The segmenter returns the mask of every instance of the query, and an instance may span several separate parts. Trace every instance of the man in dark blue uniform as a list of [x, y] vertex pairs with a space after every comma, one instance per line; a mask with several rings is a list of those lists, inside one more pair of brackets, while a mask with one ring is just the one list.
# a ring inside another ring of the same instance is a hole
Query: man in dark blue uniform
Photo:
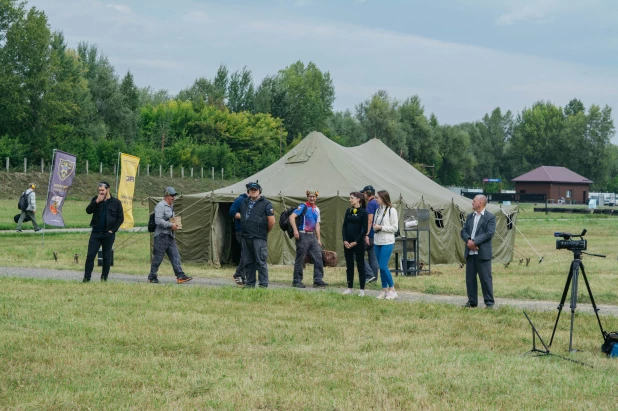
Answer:
[[274, 209], [270, 201], [265, 198], [262, 194], [262, 187], [256, 182], [251, 182], [246, 185], [248, 192], [248, 197], [242, 202], [239, 210], [242, 232], [242, 239], [243, 259], [241, 263], [246, 279], [245, 288], [255, 288], [256, 282], [256, 269], [259, 274], [259, 286], [263, 288], [268, 287], [268, 268], [266, 263], [268, 256], [267, 238], [275, 223], [274, 213]]

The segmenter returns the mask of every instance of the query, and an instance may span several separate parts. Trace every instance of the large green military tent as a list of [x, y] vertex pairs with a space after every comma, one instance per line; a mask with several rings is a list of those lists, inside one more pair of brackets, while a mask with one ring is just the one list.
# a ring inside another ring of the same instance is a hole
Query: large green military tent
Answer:
[[[318, 132], [312, 132], [295, 147], [274, 164], [246, 179], [233, 185], [210, 192], [180, 196], [175, 203], [175, 212], [182, 216], [183, 230], [177, 234], [177, 241], [183, 261], [211, 263], [218, 266], [232, 261], [233, 223], [228, 214], [232, 202], [237, 196], [246, 191], [245, 184], [250, 181], [259, 181], [264, 195], [273, 203], [277, 221], [282, 210], [288, 207], [295, 207], [306, 200], [305, 193], [308, 189], [319, 191], [318, 205], [322, 216], [321, 229], [323, 246], [327, 249], [337, 251], [340, 265], [344, 264], [341, 228], [350, 192], [357, 191], [370, 184], [377, 190], [387, 189], [402, 218], [404, 208], [430, 208], [431, 264], [463, 262], [464, 243], [459, 238], [463, 218], [471, 211], [471, 200], [455, 194], [431, 180], [402, 159], [379, 140], [373, 139], [357, 147], [342, 147]], [[491, 204], [488, 208], [497, 216], [496, 234], [493, 241], [494, 259], [503, 262], [511, 261], [514, 242], [514, 232], [511, 228], [516, 219], [517, 207], [500, 208]], [[269, 264], [293, 264], [295, 253], [294, 242], [276, 225], [268, 238]], [[428, 262], [427, 241], [420, 241], [421, 261]]]

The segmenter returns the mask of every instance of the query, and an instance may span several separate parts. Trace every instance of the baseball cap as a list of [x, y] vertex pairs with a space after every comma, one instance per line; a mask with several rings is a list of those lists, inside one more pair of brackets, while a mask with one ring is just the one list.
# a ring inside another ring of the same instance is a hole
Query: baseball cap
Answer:
[[367, 191], [375, 192], [375, 190], [372, 185], [367, 185], [369, 186], [365, 186], [362, 190], [359, 191], [362, 193], [366, 192]]
[[247, 191], [248, 190], [254, 189], [261, 190], [261, 186], [256, 182], [250, 182], [246, 184]]
[[163, 196], [168, 196], [166, 195], [175, 196], [178, 194], [174, 188], [170, 186], [165, 189], [164, 192]]

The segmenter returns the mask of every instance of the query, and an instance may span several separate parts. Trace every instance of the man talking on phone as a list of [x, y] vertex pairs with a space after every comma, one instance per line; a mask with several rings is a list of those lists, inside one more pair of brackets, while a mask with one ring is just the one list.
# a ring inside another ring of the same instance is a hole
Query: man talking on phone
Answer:
[[124, 213], [122, 203], [111, 195], [109, 182], [102, 181], [98, 185], [98, 195], [92, 198], [91, 202], [86, 208], [86, 212], [93, 215], [90, 224], [92, 231], [89, 240], [83, 282], [90, 282], [92, 273], [94, 266], [94, 260], [100, 247], [102, 248], [103, 262], [101, 281], [107, 281], [110, 269], [112, 254], [112, 250], [115, 239], [115, 234], [124, 221]]

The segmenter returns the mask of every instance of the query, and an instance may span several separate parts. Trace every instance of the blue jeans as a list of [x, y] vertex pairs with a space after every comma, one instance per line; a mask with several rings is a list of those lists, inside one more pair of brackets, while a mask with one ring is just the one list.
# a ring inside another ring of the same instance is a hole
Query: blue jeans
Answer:
[[374, 245], [380, 271], [380, 277], [382, 285], [382, 288], [394, 287], [394, 283], [391, 272], [388, 268], [388, 264], [395, 244], [389, 244], [387, 245]]

